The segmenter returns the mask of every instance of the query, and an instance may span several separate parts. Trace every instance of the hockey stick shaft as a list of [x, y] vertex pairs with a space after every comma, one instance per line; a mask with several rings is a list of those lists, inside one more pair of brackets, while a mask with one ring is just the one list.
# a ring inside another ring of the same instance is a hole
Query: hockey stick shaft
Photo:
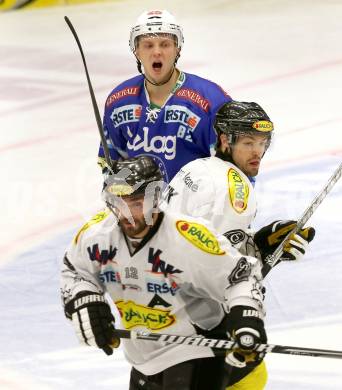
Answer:
[[[166, 344], [180, 344], [198, 347], [210, 347], [217, 351], [216, 355], [223, 355], [223, 350], [231, 350], [240, 348], [235, 341], [229, 340], [215, 339], [211, 339], [198, 336], [183, 336], [157, 333], [153, 333], [145, 331], [134, 331], [115, 329], [115, 337], [128, 339], [154, 341]], [[342, 351], [327, 350], [323, 349], [305, 348], [277, 345], [265, 344], [258, 344], [255, 350], [258, 352], [273, 353], [296, 355], [302, 356], [321, 357], [327, 358], [342, 359]]]
[[106, 139], [104, 132], [100, 115], [94, 92], [90, 78], [85, 58], [82, 47], [77, 34], [71, 22], [66, 15], [64, 18], [73, 35], [75, 39], [81, 55], [86, 75], [89, 90], [96, 120], [98, 129], [100, 134], [102, 146], [103, 148], [105, 159], [108, 165], [111, 166], [111, 159]]
[[284, 239], [276, 249], [273, 254], [268, 256], [266, 259], [262, 269], [262, 273], [264, 277], [269, 273], [272, 268], [276, 265], [280, 258], [283, 252], [284, 243], [286, 242], [291, 235], [296, 233], [301, 230], [309, 219], [313, 214], [318, 207], [340, 178], [342, 171], [342, 162], [330, 178], [327, 183], [321, 191], [313, 200], [301, 217], [297, 222], [296, 226], [293, 230], [288, 233]]

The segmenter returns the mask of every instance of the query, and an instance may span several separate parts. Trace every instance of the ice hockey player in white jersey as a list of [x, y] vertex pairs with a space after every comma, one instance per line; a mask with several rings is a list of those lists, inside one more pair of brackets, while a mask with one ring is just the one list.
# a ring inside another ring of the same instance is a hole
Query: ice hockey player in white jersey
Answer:
[[[216, 155], [212, 157], [197, 159], [185, 165], [172, 180], [165, 194], [165, 198], [168, 203], [168, 210], [174, 212], [181, 212], [190, 216], [203, 218], [222, 234], [226, 236], [235, 247], [239, 248], [240, 252], [260, 257], [264, 259], [275, 250], [288, 233], [295, 225], [295, 221], [276, 221], [254, 233], [249, 232], [250, 225], [256, 215], [256, 201], [254, 185], [261, 161], [271, 142], [273, 130], [273, 124], [264, 110], [256, 103], [232, 101], [224, 104], [217, 113], [214, 127], [217, 133]], [[265, 363], [249, 363], [245, 369], [234, 369], [230, 374], [228, 389], [251, 390], [262, 390], [267, 382], [267, 375]], [[314, 237], [314, 228], [308, 227], [297, 234], [286, 244], [281, 260], [297, 260], [304, 254], [308, 244]]]
[[[255, 344], [267, 341], [263, 320], [264, 312], [261, 279], [261, 261], [253, 257], [241, 255], [224, 236], [218, 235], [195, 219], [177, 213], [161, 212], [158, 206], [162, 174], [151, 157], [139, 156], [112, 164], [113, 173], [106, 179], [103, 193], [108, 209], [100, 213], [80, 229], [66, 252], [61, 277], [61, 291], [66, 317], [70, 319], [81, 342], [101, 348], [108, 356], [119, 343], [114, 328], [114, 318], [105, 295], [115, 304], [120, 313], [120, 324], [126, 329], [143, 330], [189, 336], [210, 330], [220, 323], [228, 311], [230, 329], [244, 354], [252, 359], [259, 359], [259, 354], [254, 351]], [[206, 360], [217, 359], [210, 348], [189, 346], [178, 344], [163, 344], [154, 341], [124, 340], [123, 345], [125, 356], [132, 366], [129, 389], [168, 390], [222, 390], [220, 379], [207, 374], [206, 379], [199, 375]]]

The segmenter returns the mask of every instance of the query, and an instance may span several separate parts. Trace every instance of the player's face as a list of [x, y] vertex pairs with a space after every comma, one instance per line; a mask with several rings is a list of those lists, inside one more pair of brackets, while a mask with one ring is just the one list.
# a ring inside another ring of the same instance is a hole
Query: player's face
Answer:
[[115, 207], [117, 211], [120, 224], [122, 230], [127, 236], [132, 237], [142, 237], [146, 234], [149, 229], [146, 219], [144, 215], [144, 194], [139, 196], [126, 196], [121, 198], [122, 202]]
[[236, 165], [248, 176], [256, 176], [258, 173], [261, 160], [266, 150], [268, 142], [268, 137], [265, 135], [249, 135], [247, 136], [239, 136], [233, 147], [231, 148], [231, 152], [232, 158]]
[[166, 80], [170, 75], [173, 70], [175, 59], [179, 51], [172, 35], [168, 34], [149, 35], [140, 37], [137, 45], [136, 54], [144, 67], [144, 71], [148, 79], [149, 79], [156, 83], [160, 83]]

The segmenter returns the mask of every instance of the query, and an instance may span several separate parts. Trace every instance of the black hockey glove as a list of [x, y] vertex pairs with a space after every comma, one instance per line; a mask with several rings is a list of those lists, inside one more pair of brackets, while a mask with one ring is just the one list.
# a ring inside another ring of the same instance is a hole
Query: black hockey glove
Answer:
[[[272, 254], [290, 231], [294, 229], [296, 225], [296, 221], [274, 221], [274, 222], [262, 228], [254, 234], [254, 241], [259, 249], [263, 261], [268, 255]], [[307, 227], [302, 229], [297, 233], [290, 236], [283, 248], [283, 253], [279, 261], [287, 261], [300, 260], [304, 255], [307, 249], [308, 245], [313, 239], [315, 235], [315, 229], [311, 227]]]
[[261, 319], [258, 311], [252, 307], [246, 306], [235, 306], [230, 311], [227, 317], [228, 330], [229, 336], [237, 341], [238, 347], [228, 353], [226, 357], [226, 362], [228, 365], [240, 368], [246, 367], [247, 364], [252, 362], [261, 361], [266, 353], [262, 352], [257, 352], [255, 349], [257, 344], [263, 343], [267, 343], [267, 338], [263, 320]]
[[66, 317], [72, 320], [77, 336], [81, 342], [92, 346], [96, 346], [104, 351], [108, 355], [113, 354], [113, 348], [117, 348], [120, 344], [120, 340], [114, 336], [114, 322], [115, 320], [111, 312], [111, 308], [106, 301], [103, 295], [88, 291], [84, 291], [77, 294], [75, 298], [74, 298], [65, 305], [65, 313]]

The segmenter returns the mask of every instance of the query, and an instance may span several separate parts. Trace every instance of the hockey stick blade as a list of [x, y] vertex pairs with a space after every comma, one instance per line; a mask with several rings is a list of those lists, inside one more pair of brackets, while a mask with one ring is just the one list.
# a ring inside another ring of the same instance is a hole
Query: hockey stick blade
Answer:
[[100, 134], [102, 146], [103, 148], [105, 159], [108, 165], [111, 166], [111, 159], [107, 143], [105, 136], [99, 111], [94, 92], [90, 78], [85, 58], [82, 47], [77, 34], [71, 22], [66, 15], [64, 18], [73, 35], [75, 39], [81, 55], [85, 71], [90, 95], [97, 124], [98, 129]]
[[327, 195], [340, 178], [342, 171], [342, 162], [330, 178], [327, 183], [317, 196], [313, 200], [301, 217], [297, 222], [296, 226], [293, 230], [289, 232], [273, 253], [266, 258], [262, 270], [262, 274], [264, 278], [270, 271], [278, 262], [282, 254], [284, 244], [292, 234], [294, 234], [301, 230], [309, 219], [313, 214], [317, 208], [322, 202]]
[[[239, 345], [234, 341], [230, 340], [214, 339], [205, 338], [200, 336], [185, 336], [155, 333], [144, 331], [131, 331], [118, 329], [114, 329], [115, 337], [138, 340], [143, 340], [160, 342], [166, 344], [180, 344], [198, 347], [210, 347], [217, 351], [214, 355], [223, 355], [221, 350], [229, 350], [238, 349]], [[338, 359], [342, 359], [342, 351], [308, 348], [266, 344], [258, 344], [256, 348], [256, 352], [273, 353], [317, 357]]]

